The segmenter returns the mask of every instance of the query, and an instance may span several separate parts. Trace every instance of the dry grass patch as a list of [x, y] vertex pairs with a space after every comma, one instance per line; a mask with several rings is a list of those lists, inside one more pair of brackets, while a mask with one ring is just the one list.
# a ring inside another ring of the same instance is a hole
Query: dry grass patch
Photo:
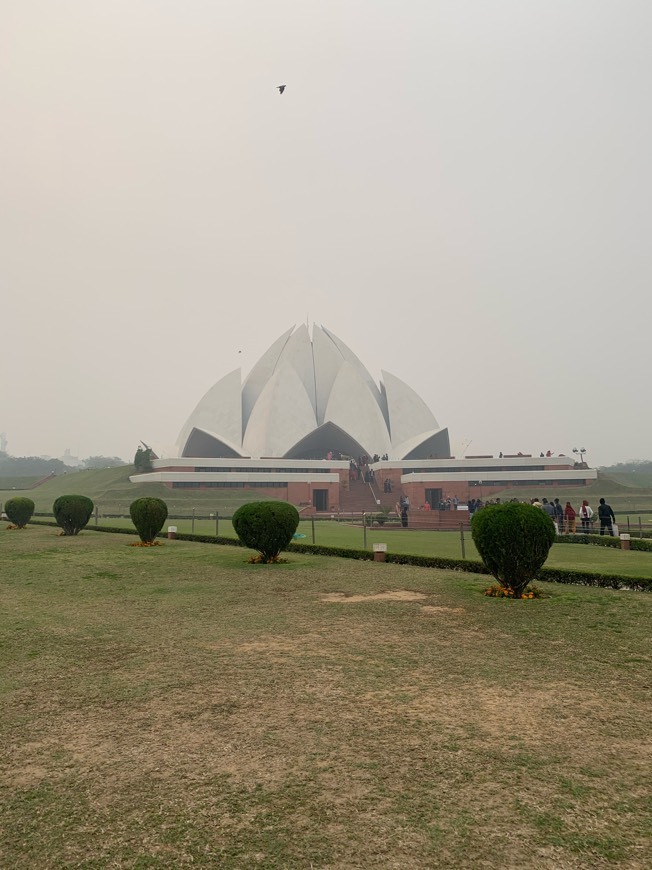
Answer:
[[395, 590], [366, 595], [357, 595], [349, 593], [339, 592], [328, 593], [323, 595], [321, 600], [330, 603], [362, 603], [370, 601], [381, 601], [404, 602], [421, 601], [428, 597], [426, 594], [418, 592], [406, 590]]
[[120, 535], [58, 538], [52, 529], [31, 530], [29, 536], [0, 535], [0, 588], [4, 617], [0, 625], [1, 867], [233, 868], [490, 867], [592, 868], [648, 866], [650, 858], [649, 624], [651, 596], [548, 586], [549, 598], [529, 603], [483, 598], [485, 579], [399, 566], [293, 555], [287, 565], [248, 566], [243, 551], [177, 542], [154, 550], [128, 548]]

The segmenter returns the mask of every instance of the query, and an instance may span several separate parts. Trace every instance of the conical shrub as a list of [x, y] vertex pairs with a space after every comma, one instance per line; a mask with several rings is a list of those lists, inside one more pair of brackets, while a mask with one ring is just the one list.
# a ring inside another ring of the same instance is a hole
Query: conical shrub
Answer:
[[13, 497], [6, 502], [4, 508], [6, 514], [11, 523], [21, 529], [25, 527], [34, 513], [35, 505], [31, 499], [24, 497]]
[[53, 504], [53, 511], [57, 524], [63, 529], [63, 534], [67, 536], [76, 535], [86, 526], [93, 512], [94, 504], [90, 498], [80, 495], [65, 495], [57, 498]]
[[277, 501], [255, 502], [243, 505], [233, 514], [232, 523], [239, 538], [245, 546], [258, 551], [263, 562], [274, 562], [278, 557], [279, 553], [287, 548], [299, 524], [299, 515], [297, 509], [289, 503]]
[[490, 572], [503, 587], [512, 589], [516, 598], [520, 598], [525, 588], [544, 564], [556, 535], [554, 525], [550, 517], [540, 509], [530, 505], [507, 503], [486, 506], [474, 514], [471, 525], [472, 536], [480, 557]]
[[168, 516], [168, 509], [166, 503], [161, 499], [150, 497], [143, 497], [132, 502], [130, 506], [130, 516], [143, 543], [152, 543], [162, 528]]

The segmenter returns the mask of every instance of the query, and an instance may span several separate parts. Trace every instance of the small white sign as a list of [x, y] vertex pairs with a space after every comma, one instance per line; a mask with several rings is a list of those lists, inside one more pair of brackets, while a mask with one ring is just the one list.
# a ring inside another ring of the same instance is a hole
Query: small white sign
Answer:
[[387, 552], [387, 544], [385, 543], [373, 543], [373, 552]]

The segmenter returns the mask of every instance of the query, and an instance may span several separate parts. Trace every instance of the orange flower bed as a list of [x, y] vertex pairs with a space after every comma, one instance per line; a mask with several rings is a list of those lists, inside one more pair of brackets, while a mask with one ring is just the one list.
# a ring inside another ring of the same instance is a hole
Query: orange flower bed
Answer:
[[517, 596], [512, 588], [508, 586], [493, 585], [484, 590], [484, 595], [492, 597], [528, 600], [543, 597], [541, 592], [536, 586], [528, 586], [520, 596]]
[[128, 545], [134, 547], [148, 547], [160, 546], [164, 545], [159, 541], [145, 542], [139, 541]]

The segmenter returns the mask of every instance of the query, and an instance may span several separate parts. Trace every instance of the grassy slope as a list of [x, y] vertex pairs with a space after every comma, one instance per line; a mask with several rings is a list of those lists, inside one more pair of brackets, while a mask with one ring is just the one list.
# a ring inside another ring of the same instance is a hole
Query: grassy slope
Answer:
[[[0, 624], [1, 717], [3, 796], [0, 812], [0, 864], [5, 867], [169, 867], [272, 868], [448, 867], [641, 868], [652, 862], [647, 758], [652, 736], [648, 703], [650, 595], [549, 586], [549, 599], [509, 603], [481, 596], [487, 578], [297, 555], [285, 566], [246, 565], [243, 551], [177, 542], [149, 550], [128, 547], [129, 539], [88, 533], [72, 539], [56, 537], [50, 528], [32, 528], [20, 533], [0, 530], [0, 571], [6, 615]], [[387, 589], [425, 596], [395, 601], [364, 597]], [[363, 596], [338, 601], [338, 592]]]
[[[72, 493], [89, 496], [103, 512], [116, 513], [128, 513], [128, 506], [134, 500], [142, 496], [158, 497], [164, 499], [172, 512], [179, 509], [189, 512], [193, 507], [206, 512], [218, 510], [224, 513], [230, 513], [242, 504], [259, 499], [259, 495], [250, 491], [234, 490], [191, 492], [170, 489], [161, 484], [132, 484], [128, 477], [135, 472], [132, 465], [116, 468], [74, 472], [53, 478], [27, 494], [35, 501], [37, 511], [51, 511], [53, 501], [60, 495]], [[0, 489], [0, 502], [4, 502], [16, 493]]]
[[44, 477], [44, 475], [36, 476], [25, 476], [15, 477], [0, 475], [0, 492], [4, 490], [8, 492], [12, 492], [15, 490], [23, 490], [27, 489]]
[[608, 473], [609, 477], [621, 484], [630, 488], [634, 487], [652, 489], [652, 471], [622, 472], [611, 470]]

